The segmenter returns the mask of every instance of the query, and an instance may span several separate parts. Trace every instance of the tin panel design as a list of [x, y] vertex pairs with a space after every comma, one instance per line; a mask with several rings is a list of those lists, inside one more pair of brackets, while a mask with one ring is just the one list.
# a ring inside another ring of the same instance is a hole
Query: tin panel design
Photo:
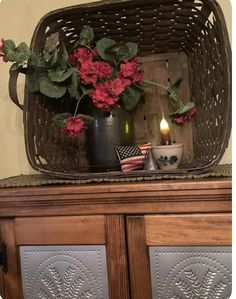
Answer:
[[154, 247], [149, 248], [151, 268], [153, 298], [158, 299], [229, 299], [231, 292], [231, 287], [232, 283], [231, 276], [232, 269], [231, 262], [231, 247]]
[[20, 249], [22, 276], [24, 299], [63, 299], [67, 298], [72, 299], [103, 299], [108, 298], [108, 287], [107, 276], [106, 255], [105, 246], [91, 246], [21, 246]]

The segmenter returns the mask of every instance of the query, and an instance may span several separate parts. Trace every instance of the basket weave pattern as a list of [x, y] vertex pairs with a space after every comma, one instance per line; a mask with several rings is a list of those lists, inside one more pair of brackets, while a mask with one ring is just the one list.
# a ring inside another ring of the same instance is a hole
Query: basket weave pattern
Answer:
[[[103, 37], [107, 37], [118, 41], [139, 43], [139, 55], [144, 57], [159, 53], [177, 53], [184, 52], [188, 58], [190, 100], [195, 103], [198, 108], [198, 113], [193, 123], [193, 160], [183, 168], [186, 173], [199, 173], [207, 171], [216, 165], [222, 157], [228, 142], [231, 126], [231, 51], [225, 21], [221, 9], [215, 0], [126, 0], [124, 1], [108, 1], [74, 6], [50, 12], [39, 23], [34, 32], [31, 45], [32, 49], [40, 52], [43, 48], [46, 40], [52, 33], [59, 32], [61, 41], [63, 41], [70, 52], [70, 45], [75, 41], [84, 25], [90, 25], [93, 29], [97, 40]], [[24, 117], [26, 148], [29, 161], [32, 167], [43, 173], [70, 178], [88, 177], [92, 174], [83, 173], [86, 157], [86, 147], [83, 134], [78, 140], [72, 140], [60, 133], [51, 120], [54, 114], [72, 109], [73, 105], [66, 107], [68, 101], [62, 100], [50, 101], [41, 95], [30, 94], [26, 90], [24, 105]], [[105, 176], [119, 176], [119, 173], [106, 173]], [[143, 177], [151, 174], [148, 172], [142, 172]]]

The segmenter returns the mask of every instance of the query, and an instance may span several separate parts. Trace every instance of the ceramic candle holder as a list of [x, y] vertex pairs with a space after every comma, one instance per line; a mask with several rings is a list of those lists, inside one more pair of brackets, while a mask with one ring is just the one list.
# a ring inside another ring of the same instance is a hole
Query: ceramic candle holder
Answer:
[[166, 145], [154, 146], [152, 147], [152, 151], [153, 157], [156, 163], [160, 169], [164, 171], [168, 171], [177, 169], [181, 160], [183, 151], [183, 144], [177, 143], [170, 145]]

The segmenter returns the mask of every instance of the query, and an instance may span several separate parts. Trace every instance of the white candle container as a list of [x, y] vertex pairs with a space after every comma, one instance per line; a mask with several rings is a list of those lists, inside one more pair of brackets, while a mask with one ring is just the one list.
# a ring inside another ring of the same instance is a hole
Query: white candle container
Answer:
[[174, 170], [178, 168], [182, 157], [183, 149], [183, 144], [181, 143], [175, 143], [171, 145], [167, 145], [153, 146], [152, 149], [152, 154], [155, 161], [159, 168], [164, 171], [169, 171]]

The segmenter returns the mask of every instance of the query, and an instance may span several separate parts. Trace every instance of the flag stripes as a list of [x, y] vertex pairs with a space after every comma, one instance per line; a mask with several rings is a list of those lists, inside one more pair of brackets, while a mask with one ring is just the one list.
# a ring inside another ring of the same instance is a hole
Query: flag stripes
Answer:
[[146, 143], [146, 144], [130, 146], [117, 146], [116, 149], [117, 155], [123, 172], [127, 172], [133, 170], [138, 170], [143, 168], [144, 162], [145, 157], [148, 149], [151, 148], [151, 143]]

